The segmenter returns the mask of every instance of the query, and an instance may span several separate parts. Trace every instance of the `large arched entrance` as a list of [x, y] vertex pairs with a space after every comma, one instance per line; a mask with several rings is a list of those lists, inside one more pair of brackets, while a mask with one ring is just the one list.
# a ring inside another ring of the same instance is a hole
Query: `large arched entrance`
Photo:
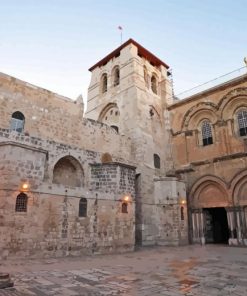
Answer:
[[229, 205], [228, 194], [226, 187], [223, 181], [216, 177], [210, 176], [202, 178], [196, 182], [192, 188], [190, 195], [191, 221], [192, 235], [192, 241], [196, 243], [203, 243], [228, 244], [229, 238], [229, 232], [228, 209]]

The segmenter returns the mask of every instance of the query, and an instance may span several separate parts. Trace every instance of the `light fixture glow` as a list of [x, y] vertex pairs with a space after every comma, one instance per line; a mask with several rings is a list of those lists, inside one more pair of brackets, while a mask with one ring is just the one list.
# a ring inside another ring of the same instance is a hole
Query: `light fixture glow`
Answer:
[[124, 196], [124, 201], [128, 202], [130, 198], [128, 197], [130, 196]]
[[29, 188], [29, 184], [27, 183], [23, 183], [22, 186], [22, 190], [27, 190]]

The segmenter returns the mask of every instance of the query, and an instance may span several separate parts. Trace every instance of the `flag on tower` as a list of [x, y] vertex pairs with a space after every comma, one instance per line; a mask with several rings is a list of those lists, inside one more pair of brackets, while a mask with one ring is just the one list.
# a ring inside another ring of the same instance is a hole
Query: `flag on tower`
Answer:
[[118, 26], [119, 31], [120, 30], [123, 30], [122, 26]]

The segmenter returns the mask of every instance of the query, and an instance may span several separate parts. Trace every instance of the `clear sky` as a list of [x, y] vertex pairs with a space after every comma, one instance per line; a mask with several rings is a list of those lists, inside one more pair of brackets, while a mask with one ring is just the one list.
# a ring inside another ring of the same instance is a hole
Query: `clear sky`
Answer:
[[243, 66], [243, 59], [247, 54], [247, 0], [207, 0], [201, 1], [193, 0], [70, 0], [0, 0], [0, 71], [74, 99], [82, 93], [85, 101], [90, 78], [88, 68], [120, 45], [119, 25], [123, 26], [123, 41], [133, 38], [173, 68], [175, 91], [180, 92]]

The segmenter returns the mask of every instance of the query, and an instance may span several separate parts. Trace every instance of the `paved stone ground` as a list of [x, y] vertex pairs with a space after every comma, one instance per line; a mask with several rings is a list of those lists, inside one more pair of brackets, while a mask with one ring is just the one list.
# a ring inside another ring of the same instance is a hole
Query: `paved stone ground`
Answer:
[[15, 283], [15, 288], [0, 290], [0, 296], [46, 296], [51, 295], [62, 296], [90, 296], [114, 295], [133, 296], [137, 295], [146, 296], [161, 295], [174, 296], [185, 295], [196, 296], [247, 295], [247, 248], [235, 248], [224, 246], [217, 246], [209, 245], [207, 246], [167, 247], [160, 247], [149, 249], [145, 249], [132, 253], [117, 255], [96, 256], [90, 257], [29, 260], [11, 259], [0, 264], [0, 272], [9, 272]]

